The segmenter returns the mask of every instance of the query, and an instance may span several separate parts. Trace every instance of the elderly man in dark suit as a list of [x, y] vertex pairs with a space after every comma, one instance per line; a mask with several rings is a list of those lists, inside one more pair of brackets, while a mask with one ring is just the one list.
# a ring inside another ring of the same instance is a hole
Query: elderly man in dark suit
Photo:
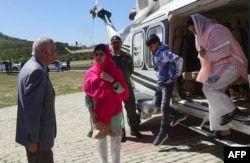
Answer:
[[53, 155], [52, 148], [54, 144], [54, 139], [56, 136], [56, 127], [55, 104], [55, 94], [47, 72], [47, 65], [54, 62], [57, 55], [56, 46], [53, 40], [49, 38], [45, 37], [41, 37], [36, 40], [33, 44], [32, 51], [32, 56], [26, 64], [24, 65], [19, 74], [18, 83], [18, 107], [17, 114], [16, 137], [16, 142], [24, 146], [25, 146], [29, 163], [53, 163]]

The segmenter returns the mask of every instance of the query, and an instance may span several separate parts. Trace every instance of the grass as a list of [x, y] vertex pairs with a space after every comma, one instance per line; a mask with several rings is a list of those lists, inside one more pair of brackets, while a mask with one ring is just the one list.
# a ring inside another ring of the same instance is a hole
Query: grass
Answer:
[[[56, 94], [57, 95], [62, 95], [80, 92], [82, 91], [82, 82], [85, 71], [67, 71], [63, 72], [49, 72], [49, 75]], [[7, 74], [3, 72], [0, 72], [0, 108], [16, 105], [17, 105], [17, 92], [18, 88], [17, 85], [18, 77], [18, 73], [15, 73]], [[72, 62], [70, 67], [74, 67], [74, 65], [78, 65], [80, 64], [85, 66], [85, 62], [90, 62], [88, 61], [76, 61], [76, 63]]]
[[17, 74], [12, 73], [14, 74], [9, 75], [5, 73], [0, 73], [0, 104], [0, 108], [13, 105], [16, 105], [17, 101]]
[[55, 91], [56, 95], [60, 95], [69, 94], [79, 92], [83, 91], [82, 90], [82, 83], [83, 77], [85, 73], [85, 71], [67, 71], [65, 72], [50, 72], [50, 77], [53, 87]]
[[72, 61], [70, 64], [72, 68], [75, 67], [87, 67], [91, 66], [93, 62], [91, 61], [93, 60], [82, 60], [78, 61]]

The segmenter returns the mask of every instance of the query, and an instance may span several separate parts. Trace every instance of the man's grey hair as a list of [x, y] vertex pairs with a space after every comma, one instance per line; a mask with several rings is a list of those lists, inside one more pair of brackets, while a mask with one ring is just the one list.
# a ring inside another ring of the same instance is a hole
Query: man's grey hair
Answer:
[[53, 46], [54, 41], [51, 39], [47, 37], [42, 37], [38, 38], [38, 39], [34, 41], [32, 48], [32, 52], [31, 54], [35, 56], [39, 56], [38, 57], [43, 53], [41, 52], [45, 49], [49, 51], [51, 51]]

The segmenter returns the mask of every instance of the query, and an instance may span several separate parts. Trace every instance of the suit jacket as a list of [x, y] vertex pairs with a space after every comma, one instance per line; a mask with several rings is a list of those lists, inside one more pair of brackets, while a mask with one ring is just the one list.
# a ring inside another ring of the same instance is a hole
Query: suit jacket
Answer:
[[56, 127], [55, 104], [55, 94], [48, 75], [47, 71], [46, 66], [38, 57], [32, 56], [30, 60], [25, 64], [19, 73], [18, 84], [18, 108], [17, 113], [16, 136], [16, 142], [24, 146], [28, 147], [29, 144], [39, 143], [39, 150], [48, 150], [52, 148], [54, 143], [54, 139], [56, 136]]

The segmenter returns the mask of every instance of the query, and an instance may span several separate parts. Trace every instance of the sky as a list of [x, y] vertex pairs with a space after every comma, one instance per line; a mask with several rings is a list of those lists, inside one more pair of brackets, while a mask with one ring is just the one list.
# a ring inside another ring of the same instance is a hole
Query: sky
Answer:
[[[103, 21], [97, 17], [93, 20], [89, 13], [89, 12], [94, 6], [97, 0], [0, 0], [0, 32], [9, 36], [30, 41], [33, 41], [42, 36], [46, 36], [51, 38], [56, 42], [60, 42], [67, 43], [72, 46], [76, 44], [91, 46], [100, 43], [108, 43], [109, 41]], [[135, 7], [136, 1], [134, 0], [98, 0], [97, 6], [102, 7], [112, 13], [111, 21], [118, 32], [127, 26], [133, 23], [128, 17], [131, 9]]]

